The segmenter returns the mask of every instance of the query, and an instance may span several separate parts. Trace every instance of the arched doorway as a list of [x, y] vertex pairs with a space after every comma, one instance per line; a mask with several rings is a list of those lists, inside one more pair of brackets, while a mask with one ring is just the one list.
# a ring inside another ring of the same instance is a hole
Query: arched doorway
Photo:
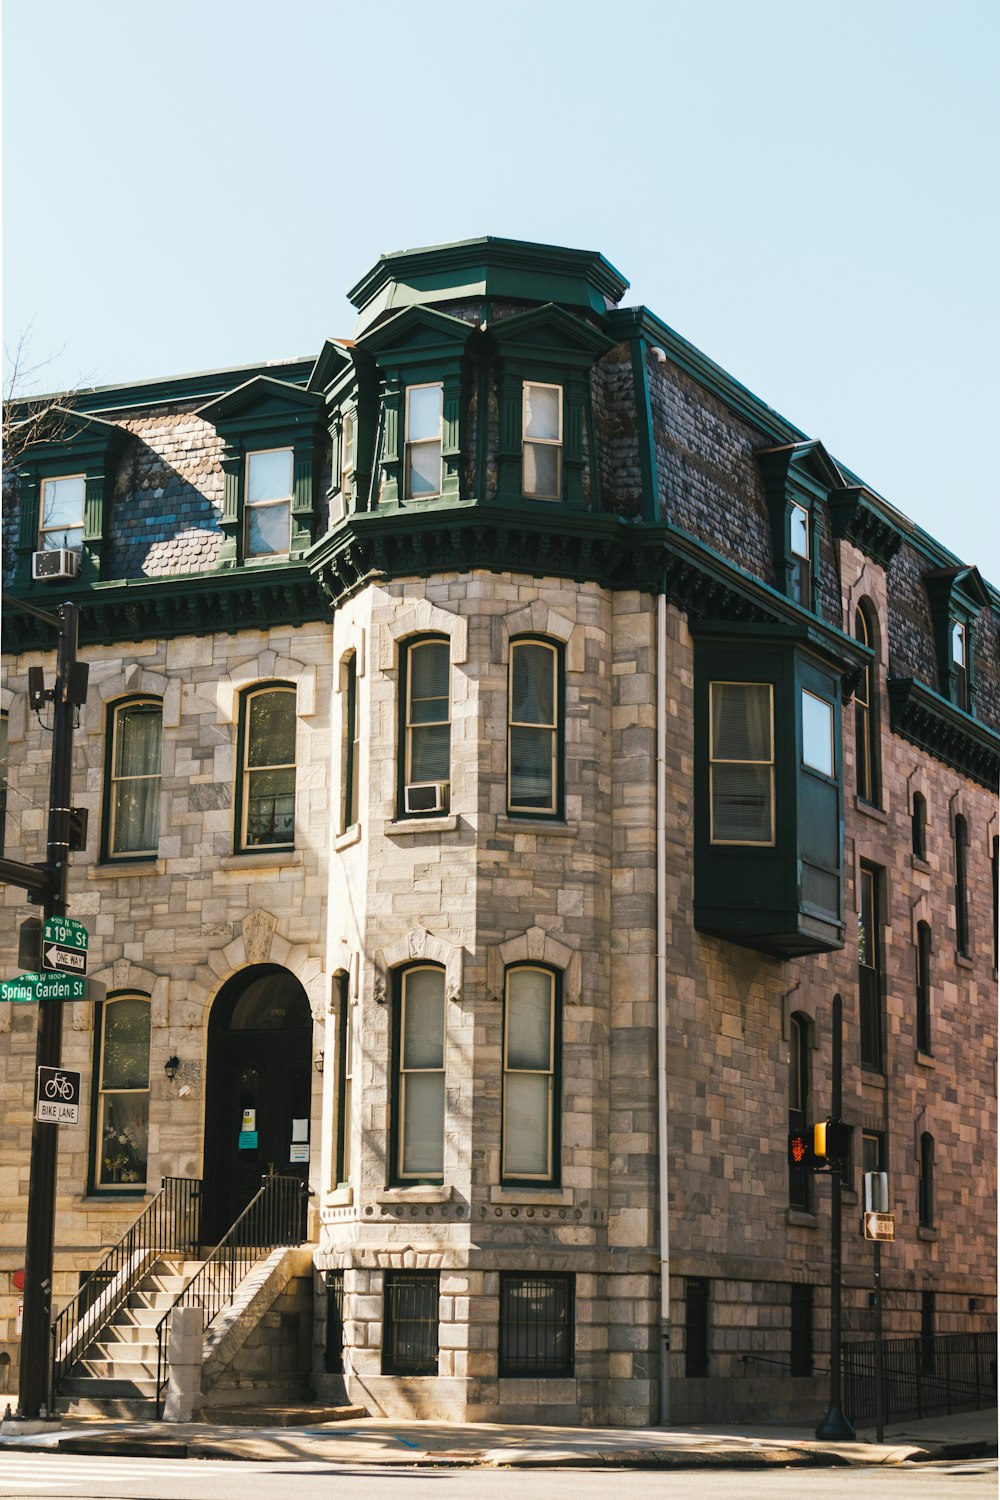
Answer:
[[308, 1179], [310, 1142], [312, 1021], [308, 999], [302, 985], [289, 971], [272, 964], [257, 964], [244, 969], [225, 983], [213, 1005], [209, 1023], [206, 1099], [204, 1195], [202, 1237], [206, 1244], [216, 1244], [260, 1187], [261, 1178], [271, 1172]]

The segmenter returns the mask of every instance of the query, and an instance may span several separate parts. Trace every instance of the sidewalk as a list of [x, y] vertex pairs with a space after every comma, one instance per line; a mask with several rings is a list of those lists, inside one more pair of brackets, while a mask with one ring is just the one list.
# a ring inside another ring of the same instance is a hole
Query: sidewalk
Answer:
[[857, 1443], [818, 1442], [808, 1428], [793, 1425], [632, 1429], [448, 1423], [364, 1418], [305, 1427], [146, 1423], [75, 1419], [52, 1424], [43, 1432], [20, 1436], [13, 1421], [0, 1428], [0, 1444], [25, 1449], [113, 1455], [262, 1460], [306, 1460], [332, 1464], [383, 1464], [396, 1466], [503, 1467], [673, 1467], [677, 1468], [900, 1464], [937, 1458], [996, 1455], [997, 1447], [996, 1409], [897, 1425], [886, 1430], [885, 1444], [874, 1443], [874, 1429], [862, 1429]]

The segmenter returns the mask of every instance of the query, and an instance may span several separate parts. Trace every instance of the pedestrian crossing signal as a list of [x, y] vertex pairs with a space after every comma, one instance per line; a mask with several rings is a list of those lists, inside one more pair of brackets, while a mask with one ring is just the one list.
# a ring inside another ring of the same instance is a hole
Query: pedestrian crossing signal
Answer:
[[816, 1164], [815, 1156], [810, 1132], [806, 1130], [788, 1132], [788, 1162], [790, 1166], [814, 1169]]

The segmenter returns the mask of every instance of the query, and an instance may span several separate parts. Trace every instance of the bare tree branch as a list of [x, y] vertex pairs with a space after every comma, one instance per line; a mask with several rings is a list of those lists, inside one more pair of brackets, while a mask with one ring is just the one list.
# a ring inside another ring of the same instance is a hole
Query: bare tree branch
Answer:
[[27, 449], [40, 440], [57, 441], [68, 432], [70, 419], [66, 408], [72, 405], [74, 391], [69, 391], [56, 398], [49, 396], [36, 397], [31, 394], [37, 385], [39, 373], [50, 365], [62, 350], [32, 363], [30, 353], [32, 326], [30, 322], [19, 335], [13, 347], [4, 344], [5, 372], [2, 411], [2, 445], [4, 467], [15, 466]]

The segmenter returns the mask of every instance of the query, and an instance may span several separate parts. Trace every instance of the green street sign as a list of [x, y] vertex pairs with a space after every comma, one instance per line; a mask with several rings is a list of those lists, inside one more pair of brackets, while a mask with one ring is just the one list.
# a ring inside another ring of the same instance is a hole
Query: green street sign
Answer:
[[0, 1002], [23, 1003], [35, 1003], [42, 1000], [83, 1000], [88, 998], [88, 981], [84, 978], [55, 973], [47, 974], [28, 973], [12, 980], [0, 981]]
[[89, 948], [89, 934], [84, 924], [74, 918], [53, 916], [46, 919], [44, 926], [44, 942], [85, 951]]

